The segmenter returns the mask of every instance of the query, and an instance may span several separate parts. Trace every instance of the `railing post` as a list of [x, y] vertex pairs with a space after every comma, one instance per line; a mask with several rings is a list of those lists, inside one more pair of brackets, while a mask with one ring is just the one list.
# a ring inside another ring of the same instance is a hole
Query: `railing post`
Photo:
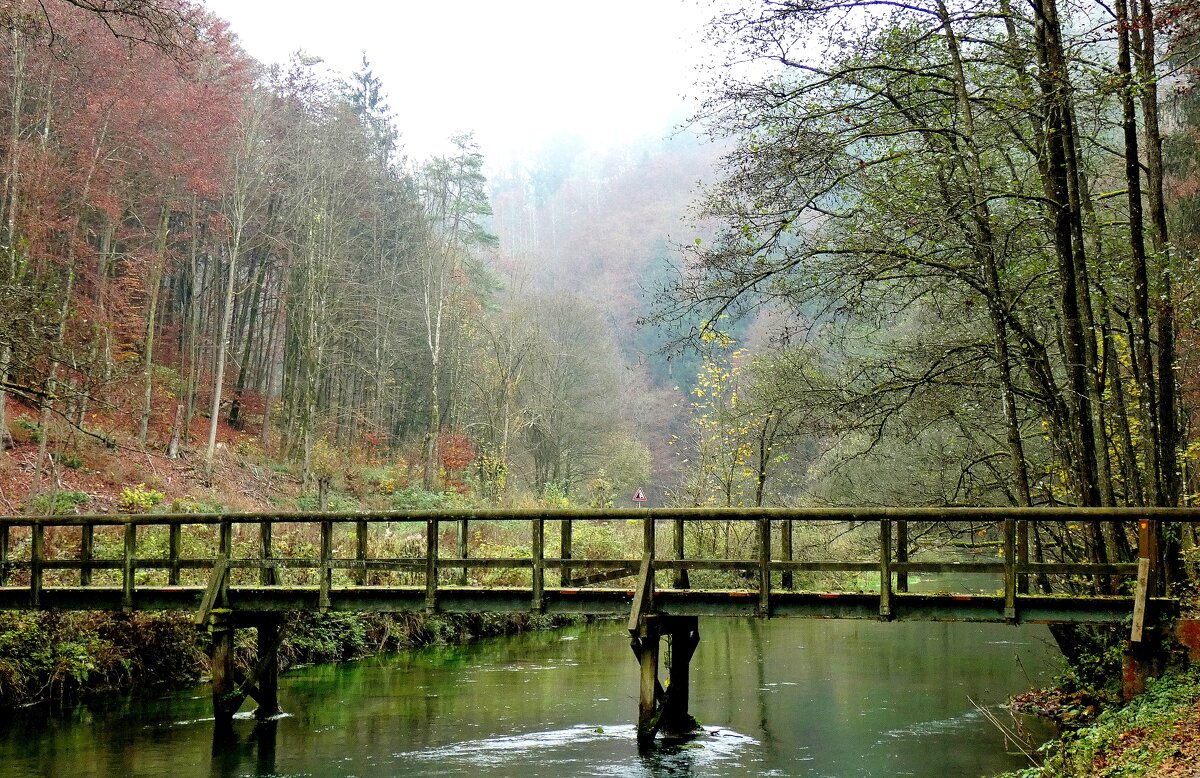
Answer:
[[6, 523], [0, 526], [0, 586], [7, 586], [9, 583], [9, 544], [10, 526]]
[[[685, 558], [685, 520], [681, 517], [674, 519], [674, 551], [676, 559], [682, 562]], [[690, 589], [689, 573], [686, 567], [680, 567], [675, 570], [673, 584], [674, 589]]]
[[81, 545], [80, 554], [81, 558], [80, 577], [80, 586], [88, 586], [91, 584], [92, 572], [91, 562], [94, 555], [94, 525], [86, 524], [81, 527]]
[[31, 527], [32, 536], [31, 545], [30, 598], [33, 607], [40, 607], [40, 598], [42, 587], [42, 563], [44, 555], [44, 527], [39, 523], [35, 522]]
[[[464, 517], [458, 521], [457, 542], [457, 549], [459, 558], [464, 559], [468, 558], [468, 519]], [[461, 569], [459, 579], [459, 585], [466, 586], [468, 582], [468, 567], [464, 565]]]
[[232, 559], [233, 534], [232, 523], [229, 519], [224, 519], [220, 522], [219, 529], [219, 552], [225, 555], [227, 559]]
[[545, 518], [540, 515], [532, 519], [531, 532], [532, 579], [532, 600], [531, 607], [534, 612], [541, 612], [544, 608], [544, 526]]
[[1016, 594], [1017, 586], [1016, 563], [1016, 521], [1012, 518], [1004, 520], [1003, 526], [1004, 580], [1004, 614], [1005, 620], [1011, 623], [1016, 623]]
[[438, 572], [437, 568], [439, 535], [438, 519], [432, 517], [427, 520], [426, 557], [426, 601], [425, 605], [427, 613], [434, 613], [437, 608], [437, 582]]
[[[897, 520], [895, 524], [896, 536], [896, 543], [895, 554], [897, 563], [905, 564], [909, 561], [908, 556], [908, 520]], [[896, 571], [896, 592], [901, 593], [907, 593], [909, 584], [907, 571]]]
[[274, 555], [273, 548], [273, 523], [269, 521], [263, 521], [259, 525], [261, 559], [265, 565], [260, 570], [260, 585], [269, 586], [278, 585], [278, 574], [273, 562], [267, 561], [273, 559]]
[[[787, 519], [782, 522], [781, 555], [784, 561], [790, 562], [793, 561], [793, 523], [792, 519]], [[794, 588], [794, 579], [792, 569], [786, 569], [781, 576], [781, 583], [783, 588], [790, 590]]]
[[[180, 585], [180, 557], [181, 535], [181, 524], [173, 523], [169, 526], [168, 551], [168, 584], [172, 586]], [[88, 548], [90, 557], [91, 542], [89, 538]]]
[[368, 547], [369, 529], [368, 524], [366, 520], [359, 520], [356, 525], [356, 559], [360, 565], [357, 571], [355, 581], [358, 586], [367, 585], [368, 579], [366, 563]]
[[759, 523], [759, 568], [758, 572], [759, 584], [759, 616], [763, 618], [770, 618], [770, 599], [771, 577], [770, 570], [771, 548], [771, 522], [769, 518], [760, 518]]
[[134, 592], [136, 572], [136, 563], [137, 527], [130, 519], [125, 525], [124, 534], [123, 569], [123, 587], [122, 608], [124, 612], [132, 612], [134, 604]]
[[[656, 530], [654, 522], [653, 514], [647, 509], [643, 525], [643, 551], [644, 557], [651, 560], [655, 559], [656, 553]], [[651, 567], [650, 580], [650, 586], [652, 592], [656, 589], [655, 573]]]
[[564, 588], [571, 586], [571, 568], [566, 564], [573, 559], [573, 521], [569, 518], [561, 520], [560, 556], [564, 563], [560, 570], [560, 585]]
[[330, 607], [330, 591], [332, 580], [332, 547], [333, 521], [324, 518], [320, 523], [321, 541], [319, 575], [319, 608], [323, 611]]
[[[1029, 522], [1026, 518], [1017, 522], [1017, 539], [1016, 544], [1017, 560], [1019, 567], [1026, 567], [1029, 563]], [[1017, 582], [1017, 593], [1022, 594], [1029, 594], [1030, 590], [1029, 573], [1018, 573]]]
[[881, 519], [880, 524], [880, 595], [879, 614], [881, 619], [890, 619], [892, 615], [891, 595], [892, 591], [891, 570], [891, 541], [892, 531], [890, 519]]
[[1153, 573], [1152, 554], [1154, 550], [1153, 543], [1154, 523], [1147, 519], [1140, 519], [1138, 530], [1138, 573], [1134, 599], [1130, 642], [1135, 643], [1142, 643], [1143, 637], [1145, 616], [1147, 601], [1153, 582]]
[[[224, 518], [219, 525], [219, 553], [227, 562], [233, 558], [233, 522]], [[227, 570], [220, 576], [221, 582], [219, 595], [221, 603], [228, 603], [228, 586], [231, 575]]]

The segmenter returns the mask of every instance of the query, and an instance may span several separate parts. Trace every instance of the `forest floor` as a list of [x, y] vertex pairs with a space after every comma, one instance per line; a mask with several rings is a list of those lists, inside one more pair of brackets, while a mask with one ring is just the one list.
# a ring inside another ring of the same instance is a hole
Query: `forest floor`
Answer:
[[1189, 668], [1176, 668], [1153, 680], [1145, 692], [1126, 705], [1106, 710], [1091, 724], [1064, 732], [1062, 736], [1041, 749], [1043, 766], [1009, 775], [1021, 778], [1109, 778], [1138, 776], [1142, 778], [1197, 778], [1200, 774], [1200, 667], [1193, 666]]
[[[205, 468], [198, 443], [173, 460], [163, 453], [164, 446], [156, 442], [141, 449], [130, 435], [112, 431], [118, 428], [113, 419], [92, 419], [96, 433], [109, 441], [70, 429], [52, 449], [56, 456], [47, 464], [40, 491], [56, 491], [76, 495], [76, 512], [93, 514], [118, 513], [121, 491], [141, 484], [164, 495], [162, 510], [169, 510], [173, 503], [190, 502], [238, 512], [268, 509], [298, 498], [301, 484], [285, 467], [272, 467], [257, 444], [257, 436], [237, 431], [224, 422], [218, 424], [217, 446], [212, 469]], [[10, 401], [8, 416], [16, 445], [0, 456], [0, 514], [14, 515], [28, 512], [38, 446], [34, 412]], [[207, 437], [208, 420], [198, 416], [192, 424], [191, 441], [204, 441]], [[167, 438], [168, 431], [151, 429], [151, 441]], [[133, 426], [127, 419], [121, 427]]]

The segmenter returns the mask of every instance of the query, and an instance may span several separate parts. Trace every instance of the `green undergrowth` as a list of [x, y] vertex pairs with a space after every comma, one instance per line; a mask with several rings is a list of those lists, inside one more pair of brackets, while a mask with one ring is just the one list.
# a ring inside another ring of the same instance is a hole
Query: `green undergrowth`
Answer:
[[1149, 684], [1147, 690], [1125, 706], [1106, 710], [1089, 726], [1065, 731], [1060, 738], [1039, 749], [1043, 766], [1007, 774], [1008, 778], [1077, 778], [1087, 776], [1098, 778], [1149, 776], [1168, 759], [1179, 759], [1180, 740], [1176, 726], [1195, 717], [1196, 706], [1200, 701], [1200, 667], [1171, 670]]
[[[64, 705], [101, 693], [117, 691], [148, 695], [186, 688], [200, 682], [207, 675], [208, 636], [193, 626], [190, 613], [10, 612], [0, 614], [0, 710], [41, 703]], [[279, 654], [281, 671], [296, 665], [356, 659], [378, 653], [435, 644], [459, 644], [487, 637], [565, 626], [570, 620], [521, 614], [385, 614], [289, 613]], [[256, 662], [255, 630], [238, 630], [235, 660], [246, 671]]]

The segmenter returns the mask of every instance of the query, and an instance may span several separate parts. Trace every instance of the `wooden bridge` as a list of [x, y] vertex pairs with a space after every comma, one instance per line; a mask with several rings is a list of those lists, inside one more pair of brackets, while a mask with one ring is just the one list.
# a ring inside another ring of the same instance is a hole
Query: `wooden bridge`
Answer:
[[[248, 695], [257, 699], [261, 715], [276, 712], [276, 657], [283, 614], [295, 610], [497, 612], [626, 617], [641, 670], [639, 739], [650, 740], [658, 730], [687, 729], [688, 664], [699, 639], [700, 616], [843, 618], [1058, 623], [1132, 623], [1131, 641], [1142, 641], [1143, 628], [1176, 610], [1175, 601], [1154, 596], [1160, 522], [1198, 523], [1200, 511], [1189, 509], [827, 509], [393, 512], [354, 514], [309, 513], [0, 517], [0, 609], [183, 610], [194, 613], [197, 625], [212, 632], [213, 696], [218, 722], [228, 722]], [[1137, 526], [1137, 562], [1067, 562], [1067, 546], [1082, 537], [1129, 537]], [[238, 628], [256, 628], [260, 662], [246, 678], [237, 677], [233, 664], [233, 635]], [[577, 529], [612, 540], [632, 535], [636, 556], [617, 558], [574, 540]], [[685, 555], [700, 536], [720, 537], [743, 558], [717, 558], [715, 541], [705, 556]], [[659, 645], [665, 635], [672, 646], [667, 690], [658, 681]], [[954, 576], [935, 591], [909, 591], [913, 576]], [[469, 554], [471, 532], [481, 539], [503, 537], [506, 543], [483, 543], [505, 555]], [[1069, 594], [1072, 589], [1113, 592], [1102, 596]]]

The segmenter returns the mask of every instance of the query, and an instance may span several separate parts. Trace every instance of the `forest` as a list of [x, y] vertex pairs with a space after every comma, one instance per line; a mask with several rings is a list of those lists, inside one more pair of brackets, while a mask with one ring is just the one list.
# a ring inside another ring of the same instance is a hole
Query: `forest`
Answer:
[[[298, 53], [286, 64], [265, 66], [247, 57], [224, 22], [189, 2], [4, 3], [4, 260], [0, 284], [0, 449], [36, 440], [27, 495], [9, 495], [17, 506], [61, 482], [64, 463], [86, 444], [193, 457], [210, 467], [231, 428], [295, 466], [302, 485], [315, 485], [320, 464], [339, 452], [357, 461], [392, 464], [400, 481], [502, 501], [513, 494], [574, 493], [601, 506], [649, 477], [649, 448], [634, 432], [668, 400], [648, 389], [628, 367], [635, 339], [630, 324], [610, 326], [617, 305], [639, 310], [636, 280], [623, 293], [601, 290], [603, 260], [622, 251], [640, 257], [666, 238], [653, 230], [675, 216], [645, 189], [665, 180], [678, 201], [685, 196], [698, 155], [651, 148], [596, 159], [565, 138], [535, 170], [514, 169], [487, 181], [482, 154], [469, 134], [453, 138], [449, 154], [416, 161], [405, 155], [397, 123], [366, 57], [355, 74], [330, 74], [315, 56]], [[585, 215], [628, 237], [585, 240]], [[641, 232], [616, 223], [630, 207], [648, 209]]]
[[[334, 74], [305, 52], [270, 66], [249, 58], [226, 23], [189, 0], [10, 0], [3, 5], [0, 231], [0, 447], [28, 478], [4, 498], [14, 512], [62, 485], [82, 446], [186, 458], [203, 471], [232, 446], [257, 450], [292, 469], [303, 492], [314, 491], [347, 461], [387, 467], [389, 484], [501, 504], [531, 500], [602, 508], [646, 485], [658, 505], [1185, 505], [1196, 488], [1195, 406], [1197, 198], [1196, 9], [1187, 3], [931, 2], [765, 2], [715, 13], [704, 44], [714, 52], [697, 114], [667, 138], [600, 155], [569, 136], [546, 143], [535, 162], [491, 169], [470, 133], [454, 137], [446, 154], [415, 160], [403, 149], [404, 128], [366, 54], [355, 73]], [[1044, 541], [1059, 551], [1102, 561], [1130, 555], [1130, 538], [1099, 526]], [[1196, 539], [1169, 529], [1166, 547], [1178, 574]]]

